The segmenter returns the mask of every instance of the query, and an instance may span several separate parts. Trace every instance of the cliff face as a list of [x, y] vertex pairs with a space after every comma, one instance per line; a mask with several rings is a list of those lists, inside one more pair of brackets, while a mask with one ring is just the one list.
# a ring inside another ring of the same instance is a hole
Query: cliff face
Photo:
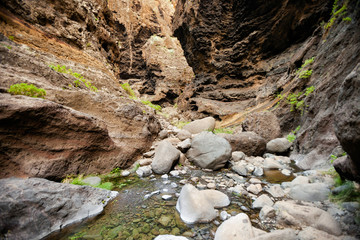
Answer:
[[[325, 164], [332, 151], [339, 143], [335, 135], [334, 123], [338, 117], [334, 113], [340, 87], [345, 78], [354, 68], [360, 60], [359, 31], [359, 6], [357, 1], [340, 1], [332, 16], [332, 2], [326, 1], [207, 1], [198, 0], [194, 1], [178, 1], [173, 26], [174, 35], [179, 38], [189, 63], [193, 67], [196, 77], [179, 100], [179, 106], [185, 111], [191, 110], [191, 115], [202, 113], [212, 115], [221, 119], [221, 126], [233, 126], [241, 123], [248, 113], [268, 110], [273, 111], [279, 118], [284, 135], [299, 126], [301, 127], [292, 157], [298, 161], [300, 166], [306, 169]], [[347, 4], [346, 12], [336, 14], [334, 13]], [[335, 18], [332, 25], [325, 28], [327, 21], [331, 22], [330, 16]], [[309, 76], [302, 76], [301, 71], [312, 70]], [[309, 64], [299, 71], [308, 59]], [[344, 106], [348, 100], [343, 98]], [[292, 100], [285, 99], [292, 96]]]

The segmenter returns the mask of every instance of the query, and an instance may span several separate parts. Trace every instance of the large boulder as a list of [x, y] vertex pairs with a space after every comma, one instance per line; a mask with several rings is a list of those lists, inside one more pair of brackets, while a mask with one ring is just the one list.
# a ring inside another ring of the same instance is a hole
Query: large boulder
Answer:
[[272, 114], [274, 113], [267, 111], [263, 111], [265, 112], [254, 113], [247, 115], [245, 120], [243, 121], [242, 126], [245, 132], [254, 132], [261, 136], [262, 137], [267, 141], [277, 138], [281, 135], [281, 131], [279, 121], [275, 114]]
[[245, 213], [241, 213], [237, 215], [230, 218], [222, 223], [218, 228], [215, 234], [215, 240], [230, 240], [251, 239], [256, 236], [255, 235], [249, 218]]
[[335, 169], [339, 174], [341, 176], [347, 179], [354, 180], [358, 182], [360, 182], [360, 170], [355, 164], [349, 156], [343, 156], [334, 160], [333, 165]]
[[162, 140], [158, 145], [155, 150], [155, 155], [151, 165], [153, 171], [157, 174], [163, 174], [168, 173], [179, 158], [180, 156], [180, 151], [175, 148], [169, 141], [166, 140]]
[[208, 190], [200, 191], [193, 186], [187, 183], [182, 189], [176, 205], [176, 208], [179, 213], [181, 218], [186, 224], [203, 223], [209, 222], [216, 218], [217, 214], [215, 208], [219, 208], [227, 206], [231, 203], [227, 195], [215, 190]]
[[241, 132], [236, 134], [230, 135], [232, 134], [227, 134], [227, 136], [224, 136], [227, 141], [231, 144], [232, 150], [233, 151], [241, 151], [247, 155], [248, 156], [259, 156], [263, 155], [266, 149], [266, 142], [264, 138], [253, 132]]
[[[335, 132], [337, 137], [340, 142], [343, 149], [347, 152], [350, 157], [345, 161], [351, 161], [354, 163], [346, 165], [352, 165], [357, 169], [354, 172], [360, 173], [360, 106], [359, 102], [360, 96], [360, 65], [359, 63], [345, 79], [341, 86], [335, 109], [336, 121], [334, 121], [335, 125]], [[349, 173], [344, 175], [353, 180], [360, 181], [359, 176], [351, 176], [351, 172], [349, 172], [345, 169], [339, 172]], [[338, 169], [340, 166], [338, 164]]]
[[266, 148], [267, 152], [274, 153], [283, 153], [288, 152], [290, 148], [292, 145], [291, 141], [290, 143], [286, 138], [275, 138], [277, 139], [273, 139], [266, 144]]
[[73, 223], [79, 222], [87, 218], [92, 217], [102, 212], [104, 206], [119, 193], [92, 187], [58, 183], [52, 182], [44, 179], [34, 178], [25, 179], [15, 178], [0, 179], [0, 231], [6, 239], [43, 239], [51, 233], [59, 230]]
[[201, 119], [191, 122], [183, 127], [184, 130], [186, 130], [192, 134], [196, 134], [201, 132], [204, 131], [210, 131], [214, 130], [215, 126], [215, 119], [212, 117], [207, 117], [202, 119]]
[[187, 153], [187, 158], [199, 167], [203, 168], [216, 170], [224, 167], [225, 163], [230, 159], [231, 155], [231, 147], [229, 143], [223, 138], [216, 135], [211, 132], [202, 132], [193, 138], [191, 146]]
[[327, 199], [330, 193], [330, 190], [328, 186], [324, 183], [309, 183], [307, 184], [300, 184], [302, 185], [297, 184], [292, 186], [289, 194], [292, 199], [312, 202], [313, 201], [323, 201]]

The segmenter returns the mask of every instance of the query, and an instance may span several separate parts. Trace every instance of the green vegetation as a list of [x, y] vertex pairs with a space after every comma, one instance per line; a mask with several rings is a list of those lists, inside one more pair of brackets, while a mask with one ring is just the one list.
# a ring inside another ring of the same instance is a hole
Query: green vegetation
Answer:
[[179, 122], [174, 122], [171, 124], [177, 127], [177, 128], [181, 129], [186, 125], [190, 123], [191, 122], [183, 121], [177, 121]]
[[[324, 29], [326, 30], [330, 29], [338, 18], [343, 16], [347, 14], [347, 8], [348, 0], [345, 0], [342, 6], [340, 8], [339, 4], [338, 6], [339, 0], [335, 0], [333, 6], [330, 20], [325, 24]], [[345, 21], [351, 20], [351, 18], [350, 17], [346, 17], [342, 20], [346, 19]]]
[[350, 23], [352, 20], [350, 17], [346, 17], [342, 19], [344, 22]]
[[127, 93], [129, 96], [130, 94], [130, 98], [134, 98], [132, 99], [136, 98], [135, 93], [130, 86], [129, 83], [124, 83], [120, 85]]
[[330, 198], [331, 201], [339, 203], [346, 202], [355, 201], [360, 203], [360, 193], [355, 187], [354, 182], [346, 180], [344, 182], [340, 177], [336, 177], [334, 180], [335, 182], [335, 186], [344, 186], [342, 190], [337, 194], [331, 194], [329, 198]]
[[161, 112], [162, 108], [160, 105], [158, 105], [154, 104], [149, 101], [145, 100], [141, 100], [141, 101], [143, 104], [148, 106], [156, 110], [157, 111]]
[[215, 134], [223, 133], [228, 134], [233, 134], [234, 132], [234, 130], [230, 128], [215, 128], [212, 132]]
[[315, 88], [314, 86], [309, 86], [311, 87], [306, 88], [305, 92], [291, 93], [285, 98], [285, 96], [281, 94], [278, 94], [277, 97], [280, 101], [277, 103], [277, 107], [284, 98], [285, 100], [285, 102], [290, 105], [290, 112], [297, 111], [297, 110], [301, 112], [301, 116], [302, 115], [306, 107], [307, 109], [308, 105], [305, 105], [305, 101], [304, 98], [308, 96], [312, 93], [314, 92]]
[[33, 84], [19, 83], [21, 84], [17, 84], [11, 85], [9, 89], [8, 90], [9, 93], [13, 95], [23, 95], [36, 98], [43, 98], [46, 96], [46, 92], [44, 89], [35, 87]]
[[[80, 87], [82, 84], [91, 91], [97, 92], [99, 90], [93, 85], [92, 85], [91, 81], [90, 81], [86, 79], [80, 74], [72, 71], [72, 69], [67, 67], [63, 65], [49, 65], [50, 68], [57, 72], [70, 75], [76, 78], [76, 80], [74, 80], [73, 85], [75, 87]], [[71, 83], [70, 86], [72, 86]]]
[[12, 49], [12, 47], [8, 45], [4, 44], [1, 43], [1, 45], [5, 47], [10, 50]]
[[[69, 180], [71, 184], [78, 185], [86, 185], [91, 186], [96, 188], [100, 188], [104, 189], [111, 190], [114, 188], [114, 184], [110, 182], [106, 182], [96, 185], [91, 185], [83, 182], [84, 177], [82, 176], [84, 175], [79, 175], [79, 176], [72, 179], [70, 178]], [[62, 181], [65, 182], [69, 182], [67, 181]]]
[[291, 133], [286, 136], [288, 137], [286, 137], [289, 142], [291, 143], [295, 141], [296, 137], [296, 133], [300, 130], [301, 126], [298, 126], [295, 130], [291, 131]]
[[304, 78], [302, 79], [309, 78], [312, 74], [313, 70], [309, 69], [304, 70], [304, 68], [305, 68], [313, 63], [315, 59], [313, 56], [312, 58], [305, 60], [304, 64], [296, 71], [296, 75], [300, 78]]
[[312, 74], [313, 70], [304, 70], [299, 73], [299, 78], [303, 78], [304, 79], [309, 78]]
[[8, 36], [8, 39], [12, 41], [14, 41], [14, 36], [10, 36], [12, 35]]

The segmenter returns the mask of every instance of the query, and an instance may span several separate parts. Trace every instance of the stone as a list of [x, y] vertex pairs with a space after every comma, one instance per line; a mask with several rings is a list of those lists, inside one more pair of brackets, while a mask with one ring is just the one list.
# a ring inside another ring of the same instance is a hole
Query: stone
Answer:
[[148, 159], [150, 158], [146, 159], [142, 159], [138, 160], [138, 162], [140, 165], [141, 166], [146, 166], [151, 164], [152, 163], [152, 159]]
[[181, 218], [186, 224], [203, 223], [209, 222], [217, 217], [217, 213], [211, 201], [207, 198], [202, 193], [193, 186], [187, 183], [182, 189], [179, 197], [177, 201], [176, 208], [179, 213]]
[[345, 209], [350, 212], [355, 213], [359, 208], [360, 210], [360, 203], [358, 202], [343, 202], [341, 205], [343, 209]]
[[222, 168], [225, 164], [230, 158], [231, 154], [231, 147], [229, 143], [223, 138], [216, 135], [211, 132], [202, 132], [194, 137], [192, 141], [191, 147], [188, 151], [186, 155], [188, 159], [198, 166], [202, 168], [210, 169], [215, 170]]
[[187, 139], [177, 144], [177, 148], [182, 152], [184, 153], [185, 152], [191, 147], [191, 140], [189, 139]]
[[264, 221], [265, 220], [268, 218], [272, 218], [276, 216], [276, 213], [274, 208], [270, 206], [266, 205], [263, 207], [262, 207], [260, 212], [259, 215], [260, 220]]
[[250, 192], [256, 195], [260, 193], [262, 191], [262, 187], [261, 184], [252, 184], [248, 186], [246, 190], [249, 192]]
[[237, 163], [230, 168], [233, 170], [233, 171], [241, 176], [246, 176], [244, 177], [248, 176], [248, 171], [246, 167], [246, 164], [240, 162], [238, 163]]
[[291, 146], [292, 146], [292, 142], [290, 142], [285, 138], [277, 138], [270, 141], [266, 144], [266, 151], [270, 153], [285, 153], [289, 151]]
[[152, 163], [151, 166], [153, 170], [156, 174], [161, 174], [168, 173], [179, 158], [180, 156], [180, 151], [175, 148], [171, 143], [166, 140], [162, 140], [158, 145], [155, 150], [155, 155]]
[[261, 184], [261, 180], [257, 178], [252, 177], [251, 179], [250, 177], [249, 183], [254, 184]]
[[360, 169], [358, 169], [358, 168], [349, 156], [343, 156], [334, 160], [333, 165], [337, 173], [344, 178], [351, 180], [354, 180], [360, 182], [360, 180], [358, 176], [360, 176]]
[[277, 239], [286, 240], [292, 240], [297, 239], [296, 232], [295, 230], [291, 229], [283, 229], [281, 230], [275, 230], [269, 233], [263, 234], [254, 238], [251, 239], [254, 240], [279, 240]]
[[263, 176], [264, 172], [262, 167], [255, 167], [254, 172], [253, 170], [253, 175], [258, 177]]
[[207, 186], [207, 188], [211, 189], [215, 189], [216, 188], [216, 184], [214, 183], [208, 183]]
[[273, 206], [277, 212], [277, 220], [278, 224], [282, 224], [297, 227], [311, 226], [319, 230], [324, 231], [332, 235], [340, 236], [341, 232], [341, 228], [338, 222], [327, 212], [321, 209], [314, 207], [295, 204], [294, 202], [286, 201], [278, 201]]
[[216, 231], [214, 240], [231, 240], [248, 239], [252, 239], [255, 235], [249, 218], [246, 214], [242, 213], [238, 214], [238, 215], [231, 217], [220, 225]]
[[168, 131], [166, 130], [161, 130], [158, 135], [159, 139], [163, 140], [164, 139], [168, 137]]
[[172, 170], [172, 172], [171, 170], [169, 174], [174, 177], [175, 177], [179, 176], [180, 172], [177, 170]]
[[82, 182], [83, 182], [89, 185], [96, 186], [94, 185], [99, 185], [101, 182], [101, 178], [99, 177], [94, 176], [92, 177], [87, 177], [82, 180]]
[[312, 202], [313, 201], [322, 201], [327, 200], [330, 193], [330, 189], [328, 187], [325, 183], [307, 183], [309, 184], [304, 184], [292, 186], [289, 195], [292, 199]]
[[220, 220], [225, 221], [227, 218], [228, 220], [229, 214], [225, 211], [221, 211], [220, 214]]
[[291, 185], [293, 186], [295, 185], [299, 185], [308, 184], [309, 182], [309, 178], [305, 176], [297, 176], [296, 178], [291, 181]]
[[270, 207], [274, 205], [274, 202], [265, 194], [263, 194], [259, 196], [252, 204], [252, 208], [256, 209], [260, 209], [267, 205], [267, 206], [271, 206]]
[[[340, 173], [352, 180], [360, 181], [360, 161], [360, 106], [359, 102], [360, 94], [360, 66], [359, 62], [345, 78], [340, 88], [340, 89], [335, 108], [336, 121], [334, 121], [336, 136], [343, 148], [349, 156], [345, 162], [349, 162], [344, 166], [354, 166], [351, 172], [351, 167], [347, 167], [342, 170], [338, 167]], [[355, 173], [358, 175], [351, 175]]]
[[155, 238], [153, 239], [156, 240], [188, 240], [188, 238], [182, 236], [166, 235], [160, 235]]
[[282, 171], [281, 169], [281, 173], [286, 176], [290, 176], [292, 172], [291, 171], [287, 169], [283, 169]]
[[65, 227], [75, 223], [97, 215], [101, 213], [105, 205], [119, 193], [117, 192], [86, 186], [58, 183], [43, 179], [35, 178], [22, 179], [18, 178], [9, 178], [5, 179], [0, 179], [0, 218], [1, 228], [6, 239], [40, 239], [44, 238], [53, 232], [59, 231]]
[[332, 235], [325, 232], [312, 227], [306, 227], [306, 228], [299, 232], [297, 238], [299, 240], [313, 240], [317, 239], [322, 240], [338, 240], [343, 239]]
[[215, 119], [212, 117], [208, 117], [201, 119], [191, 122], [183, 127], [184, 130], [186, 130], [192, 134], [197, 134], [202, 132], [203, 131], [213, 131], [215, 127]]
[[210, 189], [208, 190], [199, 191], [204, 197], [205, 198], [211, 203], [214, 208], [222, 208], [227, 206], [230, 205], [230, 201], [229, 197], [225, 194], [219, 191]]
[[127, 170], [123, 170], [121, 173], [121, 176], [125, 177], [130, 175], [131, 173], [131, 172]]
[[147, 177], [151, 175], [152, 174], [152, 170], [151, 166], [147, 165], [149, 166], [144, 166], [140, 167], [136, 170], [136, 174], [140, 177]]
[[271, 186], [266, 190], [272, 197], [277, 198], [281, 198], [285, 196], [285, 192], [283, 190], [280, 186], [281, 185], [276, 184]]
[[242, 152], [240, 151], [235, 151], [233, 152], [232, 153], [232, 158], [231, 156], [232, 161], [237, 162], [241, 160], [245, 160], [246, 155]]
[[164, 194], [166, 195], [162, 195], [162, 199], [166, 201], [172, 200], [173, 198], [173, 196], [172, 195], [168, 195]]
[[179, 140], [183, 141], [187, 139], [190, 139], [192, 134], [188, 131], [184, 129], [183, 129], [178, 133], [177, 134], [177, 138], [179, 138]]
[[155, 152], [154, 150], [146, 152], [142, 155], [146, 158], [150, 158], [154, 156]]
[[253, 132], [240, 132], [242, 133], [232, 134], [226, 134], [225, 139], [230, 143], [233, 152], [236, 151], [241, 151], [248, 156], [262, 156], [264, 153], [266, 149], [266, 143], [265, 139], [264, 139], [255, 133]]
[[270, 158], [265, 158], [263, 166], [266, 169], [282, 169], [284, 168], [279, 162], [274, 159]]

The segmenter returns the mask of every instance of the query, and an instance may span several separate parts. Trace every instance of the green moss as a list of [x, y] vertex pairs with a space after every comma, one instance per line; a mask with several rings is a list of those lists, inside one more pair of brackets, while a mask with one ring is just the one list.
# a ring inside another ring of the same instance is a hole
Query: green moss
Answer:
[[124, 83], [122, 84], [121, 85], [121, 86], [127, 93], [130, 97], [136, 97], [135, 94], [135, 92], [134, 92], [129, 84], [130, 83]]
[[36, 98], [45, 98], [46, 94], [46, 92], [44, 89], [35, 87], [33, 84], [19, 83], [21, 84], [17, 84], [11, 85], [9, 89], [8, 90], [9, 93], [13, 95], [23, 95]]
[[178, 128], [181, 129], [186, 125], [190, 123], [191, 122], [183, 121], [179, 121], [177, 122], [176, 122], [171, 123]]
[[224, 133], [227, 134], [232, 134], [234, 133], [233, 129], [229, 128], [215, 128], [213, 131], [214, 134]]
[[141, 100], [142, 103], [154, 109], [155, 109], [155, 110], [160, 112], [162, 109], [163, 108], [159, 105], [154, 104], [149, 101], [145, 100]]
[[94, 186], [97, 188], [100, 188], [108, 190], [112, 190], [114, 188], [114, 184], [110, 182], [106, 182], [99, 185]]

